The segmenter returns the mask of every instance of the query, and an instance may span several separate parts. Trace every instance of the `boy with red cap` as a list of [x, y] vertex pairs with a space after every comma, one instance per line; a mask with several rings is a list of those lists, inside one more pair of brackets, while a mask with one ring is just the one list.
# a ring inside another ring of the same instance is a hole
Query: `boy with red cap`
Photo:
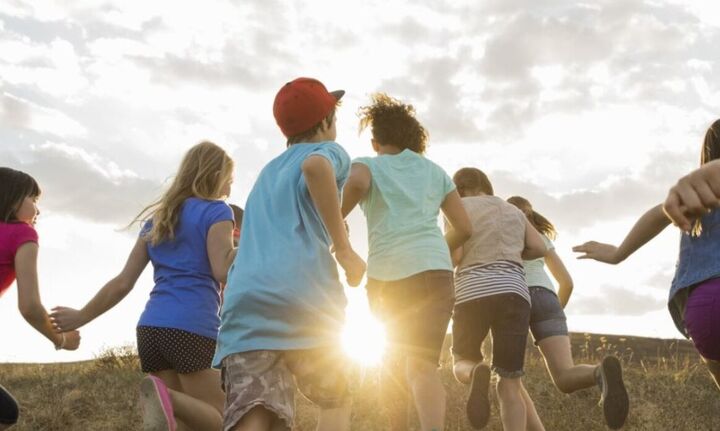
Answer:
[[287, 149], [263, 168], [248, 198], [242, 226], [242, 238], [235, 261], [228, 275], [214, 365], [222, 368], [226, 402], [223, 430], [290, 430], [293, 425], [295, 388], [321, 408], [318, 430], [349, 430], [350, 407], [345, 366], [338, 350], [340, 329], [343, 325], [346, 300], [338, 275], [336, 261], [345, 271], [348, 284], [357, 286], [365, 273], [365, 263], [351, 248], [340, 210], [339, 194], [349, 174], [350, 158], [343, 148], [336, 143], [335, 109], [344, 91], [328, 92], [321, 82], [308, 78], [299, 78], [284, 85], [277, 94], [273, 108], [276, 122], [287, 139]]

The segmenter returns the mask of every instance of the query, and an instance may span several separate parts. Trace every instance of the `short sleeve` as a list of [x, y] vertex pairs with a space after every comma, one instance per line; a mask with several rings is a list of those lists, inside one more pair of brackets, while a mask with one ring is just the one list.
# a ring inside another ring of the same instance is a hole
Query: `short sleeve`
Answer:
[[542, 237], [545, 244], [548, 250], [553, 250], [555, 249], [554, 245], [550, 239], [545, 235], [543, 233]]
[[448, 194], [456, 189], [456, 186], [453, 181], [448, 175], [442, 168], [438, 167], [441, 173], [443, 184], [443, 196], [447, 196]]
[[327, 159], [331, 164], [335, 173], [335, 176], [339, 184], [344, 184], [349, 176], [350, 168], [350, 158], [348, 154], [339, 144], [333, 142], [329, 142], [318, 145], [318, 147], [307, 155], [307, 157], [318, 155]]
[[211, 226], [217, 223], [224, 221], [230, 221], [234, 223], [234, 218], [232, 210], [229, 205], [222, 201], [211, 201], [208, 207], [205, 212], [204, 217], [204, 221], [206, 225], [207, 230], [209, 230]]
[[25, 223], [18, 223], [15, 232], [13, 236], [13, 249], [16, 251], [22, 245], [28, 242], [38, 242], [38, 235], [36, 231], [32, 226]]

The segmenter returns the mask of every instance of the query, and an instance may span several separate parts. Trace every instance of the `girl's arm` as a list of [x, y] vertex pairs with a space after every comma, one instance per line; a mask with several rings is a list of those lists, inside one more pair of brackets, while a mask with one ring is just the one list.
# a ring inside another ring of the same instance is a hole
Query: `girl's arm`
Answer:
[[574, 287], [572, 278], [559, 256], [554, 250], [549, 250], [545, 256], [544, 261], [552, 275], [558, 283], [558, 298], [563, 308], [565, 308], [569, 300]]
[[579, 246], [572, 247], [574, 252], [585, 253], [577, 258], [580, 259], [593, 259], [598, 261], [612, 264], [616, 264], [624, 260], [664, 230], [671, 222], [664, 213], [662, 209], [662, 205], [657, 205], [649, 210], [638, 220], [619, 247], [593, 241], [587, 242]]
[[90, 322], [116, 305], [130, 292], [149, 261], [146, 243], [142, 238], [138, 238], [121, 273], [105, 284], [91, 300], [80, 310], [60, 306], [52, 309], [51, 317], [56, 328], [60, 331], [76, 329]]
[[325, 157], [317, 155], [311, 155], [302, 163], [302, 171], [312, 200], [331, 238], [335, 252], [335, 258], [345, 271], [347, 281], [350, 286], [356, 286], [360, 284], [366, 269], [366, 265], [362, 258], [352, 249], [342, 216], [333, 166]]
[[547, 252], [547, 248], [540, 234], [534, 226], [526, 218], [525, 237], [525, 248], [523, 249], [521, 257], [525, 260], [530, 260], [540, 258], [545, 256]]
[[715, 160], [704, 165], [698, 169], [680, 179], [670, 190], [663, 206], [665, 212], [670, 219], [684, 231], [688, 232], [691, 228], [691, 222], [694, 218], [704, 215], [706, 211], [720, 206], [720, 160]]
[[451, 253], [464, 244], [472, 236], [472, 226], [459, 194], [455, 189], [447, 194], [441, 206], [441, 209], [450, 226], [446, 229], [445, 238]]
[[220, 283], [226, 283], [228, 270], [235, 258], [237, 251], [233, 244], [233, 221], [227, 220], [213, 224], [209, 229], [206, 246], [209, 260], [214, 278]]
[[350, 175], [343, 189], [341, 210], [343, 219], [347, 217], [347, 216], [361, 200], [363, 200], [367, 194], [371, 186], [372, 176], [369, 169], [365, 164], [359, 163], [352, 164]]
[[41, 303], [37, 271], [38, 244], [33, 242], [27, 242], [18, 248], [15, 258], [15, 267], [18, 292], [18, 308], [24, 318], [30, 325], [47, 338], [59, 349], [74, 350], [78, 348], [80, 340], [80, 334], [76, 331], [66, 332], [61, 334], [55, 332], [49, 316]]

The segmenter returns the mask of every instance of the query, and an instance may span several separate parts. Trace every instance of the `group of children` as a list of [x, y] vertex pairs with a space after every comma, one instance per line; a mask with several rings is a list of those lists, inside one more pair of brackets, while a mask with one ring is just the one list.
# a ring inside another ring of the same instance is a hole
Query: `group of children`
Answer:
[[[347, 362], [339, 350], [346, 300], [336, 265], [340, 265], [350, 286], [358, 286], [367, 270], [367, 294], [372, 309], [385, 323], [391, 348], [399, 365], [395, 368], [411, 394], [422, 430], [443, 430], [445, 421], [445, 391], [437, 368], [441, 349], [452, 316], [454, 373], [458, 381], [468, 385], [467, 416], [474, 429], [486, 426], [490, 415], [489, 390], [491, 371], [498, 376], [497, 391], [504, 430], [542, 430], [542, 423], [522, 380], [526, 342], [529, 330], [544, 357], [553, 383], [564, 393], [598, 385], [608, 427], [621, 428], [629, 411], [620, 362], [610, 355], [597, 365], [574, 365], [564, 311], [572, 290], [572, 280], [552, 246], [556, 228], [520, 196], [504, 200], [494, 196], [492, 184], [484, 172], [472, 167], [460, 169], [452, 178], [424, 155], [428, 136], [411, 106], [383, 94], [373, 94], [371, 104], [360, 109], [361, 128], [370, 127], [375, 156], [352, 159], [336, 141], [336, 110], [344, 91], [330, 92], [316, 79], [299, 78], [282, 86], [273, 105], [274, 118], [287, 140], [287, 149], [264, 167], [250, 193], [241, 223], [224, 200], [230, 193], [234, 167], [232, 159], [219, 146], [205, 141], [188, 150], [166, 194], [138, 215], [141, 231], [123, 269], [80, 310], [56, 306], [48, 316], [39, 299], [36, 264], [38, 245], [34, 226], [40, 189], [30, 175], [0, 167], [0, 294], [17, 278], [20, 309], [25, 319], [59, 348], [76, 349], [80, 340], [77, 330], [110, 309], [128, 294], [149, 262], [153, 264], [155, 284], [137, 326], [137, 343], [142, 372], [149, 374], [139, 384], [144, 430], [284, 430], [293, 428], [296, 390], [319, 407], [318, 430], [349, 430], [351, 399]], [[720, 211], [709, 211], [720, 201], [720, 160], [681, 180], [666, 200], [667, 215], [687, 232], [695, 217], [694, 234], [683, 233], [679, 269], [671, 290], [671, 310], [681, 330], [690, 335], [718, 381], [720, 326], [717, 321], [720, 268]], [[590, 258], [617, 263], [670, 223], [659, 206], [643, 218], [619, 249], [593, 242], [575, 249]], [[352, 248], [344, 219], [358, 203], [367, 219], [369, 246], [368, 265]], [[18, 421], [17, 402], [0, 386], [0, 430]], [[720, 158], [720, 122], [714, 123], [706, 140], [702, 164]], [[480, 347], [489, 332], [493, 335], [492, 365], [485, 363]], [[544, 270], [545, 264], [560, 286], [557, 292]], [[445, 220], [444, 233], [437, 222], [441, 211]]]

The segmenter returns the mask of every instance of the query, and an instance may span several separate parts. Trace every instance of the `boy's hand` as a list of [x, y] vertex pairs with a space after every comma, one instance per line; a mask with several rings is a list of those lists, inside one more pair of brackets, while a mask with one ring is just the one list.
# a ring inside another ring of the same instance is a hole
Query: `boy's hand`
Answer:
[[618, 249], [617, 247], [609, 244], [600, 243], [595, 241], [590, 241], [578, 246], [573, 247], [572, 251], [579, 253], [585, 253], [577, 258], [580, 259], [591, 259], [610, 264], [616, 264], [620, 262], [620, 260], [617, 255]]
[[74, 331], [64, 332], [65, 337], [65, 341], [64, 345], [62, 349], [71, 351], [76, 350], [79, 346], [81, 338], [79, 331], [75, 330]]
[[338, 262], [345, 271], [347, 283], [352, 287], [355, 287], [359, 285], [366, 271], [366, 263], [351, 247], [343, 250], [335, 252], [335, 257]]
[[58, 306], [52, 309], [50, 315], [50, 319], [57, 332], [73, 331], [80, 327], [85, 323], [82, 318], [81, 311], [67, 307]]

